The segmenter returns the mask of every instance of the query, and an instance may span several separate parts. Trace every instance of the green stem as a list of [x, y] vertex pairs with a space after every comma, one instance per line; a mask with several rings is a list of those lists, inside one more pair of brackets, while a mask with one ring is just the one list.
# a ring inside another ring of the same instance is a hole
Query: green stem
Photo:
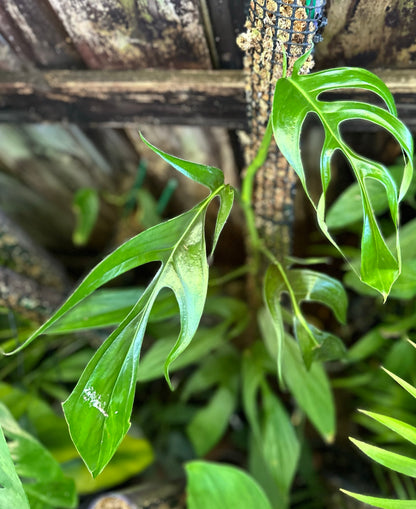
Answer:
[[270, 117], [259, 149], [255, 157], [247, 169], [242, 186], [241, 199], [246, 220], [248, 235], [249, 246], [252, 252], [254, 259], [254, 268], [257, 269], [258, 265], [258, 259], [261, 242], [255, 224], [255, 217], [252, 205], [254, 183], [255, 175], [264, 163], [267, 157], [273, 133], [271, 119]]

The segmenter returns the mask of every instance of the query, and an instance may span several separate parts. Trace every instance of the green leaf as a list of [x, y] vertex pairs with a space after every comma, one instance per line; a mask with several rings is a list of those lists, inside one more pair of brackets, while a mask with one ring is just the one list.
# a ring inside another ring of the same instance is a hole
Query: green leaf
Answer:
[[237, 385], [235, 379], [228, 384], [221, 385], [214, 393], [208, 404], [196, 413], [187, 427], [187, 433], [198, 457], [204, 456], [211, 450], [223, 435], [229, 423], [230, 418], [235, 409], [237, 401]]
[[213, 192], [215, 191], [224, 184], [224, 179], [223, 174], [220, 169], [184, 160], [163, 152], [149, 142], [140, 134], [141, 139], [149, 148], [172, 166], [178, 171], [193, 180], [209, 188]]
[[361, 495], [345, 490], [340, 490], [344, 493], [364, 503], [380, 509], [414, 509], [415, 505], [415, 500], [395, 500], [383, 498]]
[[[376, 289], [386, 298], [401, 269], [400, 248], [397, 233], [394, 253], [388, 247], [379, 227], [369, 196], [368, 183], [370, 179], [376, 180], [384, 187], [388, 202], [391, 218], [397, 232], [398, 222], [398, 203], [404, 196], [411, 182], [413, 170], [413, 141], [410, 133], [398, 118], [392, 95], [382, 81], [370, 72], [362, 69], [339, 68], [306, 75], [299, 74], [301, 64], [300, 59], [295, 65], [292, 77], [279, 79], [276, 86], [272, 115], [273, 131], [278, 146], [298, 175], [307, 194], [316, 211], [319, 226], [331, 243], [343, 254], [342, 250], [329, 232], [325, 217], [326, 195], [331, 178], [331, 158], [336, 151], [341, 151], [349, 162], [359, 185], [362, 199], [363, 217], [363, 229], [361, 243], [361, 280]], [[346, 144], [340, 133], [340, 123], [352, 119], [361, 119], [372, 122], [389, 131], [401, 146], [405, 159], [405, 166], [399, 190], [387, 168], [356, 153]], [[316, 114], [322, 123], [325, 131], [325, 138], [321, 154], [321, 172], [322, 194], [316, 204], [310, 195], [301, 158], [300, 143], [301, 130], [306, 117], [310, 113]], [[366, 103], [351, 101], [324, 101], [319, 99], [320, 93], [348, 88], [358, 88], [368, 90], [377, 94], [385, 101], [389, 111]]]
[[9, 448], [11, 456], [15, 464], [17, 474], [25, 480], [23, 486], [31, 506], [41, 502], [45, 504], [67, 508], [75, 508], [77, 503], [74, 481], [64, 476], [59, 465], [49, 452], [35, 439], [21, 428], [4, 405], [0, 403], [0, 424], [9, 442]]
[[21, 482], [16, 472], [2, 429], [0, 428], [0, 507], [9, 508], [13, 508], [30, 509], [29, 503]]
[[73, 240], [74, 244], [79, 246], [84, 245], [88, 242], [89, 237], [96, 223], [98, 217], [100, 204], [98, 194], [95, 189], [83, 188], [76, 192], [72, 205], [77, 219], [77, 223], [73, 235]]
[[368, 416], [387, 427], [401, 436], [410, 442], [416, 445], [416, 428], [402, 421], [388, 416], [373, 412], [362, 410], [360, 412]]
[[[300, 452], [300, 446], [295, 432], [289, 417], [281, 404], [271, 391], [266, 382], [266, 377], [268, 370], [268, 360], [263, 347], [261, 343], [256, 343], [252, 348], [244, 353], [243, 368], [243, 400], [245, 413], [249, 421], [253, 436], [255, 452], [259, 455], [258, 462], [262, 463], [267, 470], [269, 475], [278, 489], [278, 498], [281, 504], [287, 505], [290, 488], [295, 474]], [[262, 477], [253, 472], [254, 476], [261, 482]], [[259, 390], [262, 397], [259, 405]], [[277, 494], [271, 493], [274, 499]]]
[[285, 335], [285, 361], [283, 365], [283, 377], [290, 391], [293, 395], [300, 406], [322, 436], [326, 442], [332, 442], [335, 434], [335, 410], [333, 398], [329, 382], [324, 369], [319, 362], [314, 362], [309, 370], [307, 370], [302, 359], [300, 350], [297, 344], [289, 335]]
[[72, 394], [63, 405], [72, 438], [77, 448], [93, 475], [98, 475], [109, 461], [130, 426], [129, 420], [133, 403], [137, 370], [142, 342], [150, 312], [158, 294], [165, 287], [169, 288], [176, 294], [181, 314], [181, 330], [178, 338], [165, 361], [165, 375], [168, 379], [168, 367], [190, 343], [197, 329], [204, 306], [208, 280], [208, 268], [205, 249], [204, 226], [205, 212], [210, 200], [206, 200], [201, 205], [177, 218], [149, 229], [142, 233], [141, 245], [136, 250], [136, 259], [146, 255], [147, 261], [161, 261], [162, 265], [153, 280], [129, 314], [99, 349], [89, 363]]
[[373, 460], [382, 465], [395, 471], [412, 477], [416, 477], [416, 460], [403, 455], [388, 451], [384, 449], [350, 438], [351, 441], [362, 451]]
[[214, 508], [229, 509], [254, 509], [272, 509], [270, 504], [264, 492], [256, 482], [247, 474], [236, 467], [225, 465], [200, 461], [194, 461], [186, 464], [187, 479], [187, 509], [210, 509]]
[[341, 283], [327, 275], [306, 269], [290, 269], [283, 272], [283, 268], [277, 265], [271, 265], [266, 272], [264, 283], [264, 299], [274, 325], [277, 347], [278, 374], [280, 378], [282, 359], [278, 360], [283, 354], [282, 348], [284, 332], [280, 300], [282, 292], [287, 292], [290, 296], [293, 309], [293, 326], [296, 338], [300, 345], [305, 362], [309, 367], [314, 357], [323, 360], [330, 360], [344, 356], [345, 352], [341, 340], [335, 336], [321, 331], [307, 322], [301, 310], [300, 306], [303, 301], [310, 301], [319, 302], [327, 306], [333, 311], [336, 318], [344, 323], [346, 318], [347, 300], [346, 293]]
[[108, 289], [98, 290], [86, 298], [82, 301], [46, 330], [45, 333], [50, 334], [63, 334], [96, 328], [103, 328], [112, 326], [121, 322], [131, 310], [142, 294], [143, 294], [144, 288], [125, 288], [123, 289]]
[[300, 445], [289, 416], [280, 402], [272, 393], [266, 385], [262, 385], [262, 391], [263, 399], [262, 434], [261, 447], [265, 461], [280, 491], [288, 501], [290, 489], [295, 475], [300, 454]]
[[129, 428], [142, 341], [152, 308], [159, 294], [166, 287], [175, 294], [180, 314], [180, 331], [179, 336], [165, 359], [165, 377], [169, 383], [169, 366], [184, 351], [191, 341], [199, 324], [207, 294], [208, 270], [204, 232], [206, 209], [217, 195], [222, 201], [215, 235], [217, 239], [232, 205], [232, 188], [223, 184], [223, 176], [220, 170], [180, 160], [155, 149], [157, 153], [183, 172], [212, 189], [210, 196], [191, 210], [175, 218], [148, 229], [125, 243], [108, 256], [91, 271], [68, 299], [17, 351], [28, 345], [99, 287], [128, 270], [150, 262], [160, 262], [160, 269], [137, 302], [120, 324], [101, 346], [88, 364], [72, 393], [63, 405], [71, 436], [79, 452], [93, 476], [97, 476], [109, 461]]
[[385, 368], [381, 368], [400, 385], [412, 396], [416, 399], [416, 389], [415, 387], [396, 375]]
[[[146, 439], [133, 437], [128, 434], [124, 438], [113, 457], [103, 472], [93, 480], [90, 473], [78, 455], [74, 447], [67, 450], [66, 460], [62, 466], [64, 473], [74, 479], [78, 494], [87, 494], [96, 492], [111, 488], [120, 484], [140, 473], [150, 465], [154, 459], [153, 452], [150, 444]], [[57, 448], [51, 451], [58, 456], [66, 451]]]

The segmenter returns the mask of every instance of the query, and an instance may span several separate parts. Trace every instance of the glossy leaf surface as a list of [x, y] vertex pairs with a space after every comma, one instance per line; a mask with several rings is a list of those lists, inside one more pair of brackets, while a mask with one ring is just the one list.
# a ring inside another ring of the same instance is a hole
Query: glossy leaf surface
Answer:
[[129, 428], [142, 341], [151, 312], [159, 293], [166, 287], [174, 293], [179, 308], [180, 320], [180, 330], [179, 335], [164, 361], [165, 376], [169, 383], [169, 366], [189, 345], [198, 327], [205, 303], [208, 279], [208, 267], [205, 240], [205, 216], [207, 208], [214, 198], [219, 197], [221, 201], [214, 237], [215, 244], [232, 207], [233, 189], [223, 184], [223, 175], [220, 170], [181, 160], [162, 152], [145, 142], [157, 153], [180, 171], [206, 186], [212, 191], [208, 198], [189, 211], [175, 218], [148, 229], [125, 243], [108, 256], [90, 272], [75, 291], [50, 319], [35, 332], [20, 349], [30, 343], [91, 294], [99, 287], [128, 270], [150, 262], [160, 262], [160, 268], [149, 285], [116, 329], [101, 346], [88, 364], [71, 395], [63, 405], [71, 436], [80, 454], [93, 475], [97, 476], [109, 461]]
[[283, 292], [288, 293], [291, 299], [293, 314], [293, 329], [302, 351], [305, 362], [309, 366], [314, 358], [324, 361], [342, 357], [346, 352], [340, 339], [333, 335], [320, 330], [308, 323], [300, 307], [301, 303], [305, 301], [319, 302], [329, 307], [340, 322], [344, 323], [346, 318], [347, 302], [346, 293], [341, 283], [327, 275], [307, 269], [289, 269], [284, 272], [282, 267], [271, 265], [265, 274], [264, 289], [264, 299], [273, 322], [276, 334], [278, 367], [280, 373], [284, 355], [282, 347], [284, 338], [284, 331], [280, 299]]
[[186, 464], [186, 471], [188, 480], [187, 485], [187, 509], [210, 509], [214, 508], [229, 509], [235, 509], [237, 504], [240, 509], [271, 509], [271, 506], [264, 492], [258, 484], [245, 472], [235, 467], [221, 464], [198, 461], [194, 461]]
[[[341, 68], [304, 75], [298, 74], [308, 53], [295, 63], [291, 78], [282, 78], [277, 82], [272, 114], [274, 135], [278, 146], [298, 175], [306, 192], [316, 211], [319, 226], [325, 235], [338, 250], [342, 251], [330, 233], [326, 223], [326, 195], [331, 178], [331, 159], [335, 152], [341, 151], [350, 164], [360, 188], [363, 217], [363, 226], [361, 244], [361, 278], [365, 283], [379, 291], [386, 298], [392, 285], [400, 273], [400, 248], [397, 234], [394, 251], [389, 249], [377, 222], [367, 187], [368, 179], [377, 180], [385, 189], [392, 221], [397, 231], [398, 223], [398, 203], [404, 196], [411, 182], [413, 169], [413, 141], [410, 133], [397, 117], [393, 98], [386, 86], [378, 77], [368, 71], [361, 69]], [[358, 154], [347, 145], [340, 132], [340, 123], [353, 119], [362, 119], [373, 123], [389, 131], [401, 146], [405, 159], [403, 175], [399, 188], [385, 167]], [[322, 123], [325, 133], [325, 138], [320, 159], [322, 194], [316, 204], [311, 197], [301, 157], [300, 140], [302, 127], [306, 117], [310, 113], [316, 114]], [[373, 92], [382, 98], [389, 110], [366, 103], [353, 101], [324, 101], [319, 98], [321, 93], [348, 88], [359, 88]]]

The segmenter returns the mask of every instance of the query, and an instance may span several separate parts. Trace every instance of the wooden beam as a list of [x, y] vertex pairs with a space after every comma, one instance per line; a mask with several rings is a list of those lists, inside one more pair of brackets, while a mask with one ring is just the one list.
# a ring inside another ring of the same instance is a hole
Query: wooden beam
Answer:
[[[30, 73], [14, 72], [3, 72], [0, 77], [0, 123], [68, 122], [86, 126], [122, 127], [127, 125], [152, 124], [208, 126], [221, 126], [234, 129], [247, 129], [246, 105], [243, 72], [235, 70], [207, 71], [186, 70], [178, 71], [153, 70], [133, 71], [90, 71], [51, 71]], [[400, 117], [412, 130], [416, 131], [416, 70], [380, 70], [375, 73], [386, 82], [396, 99]], [[346, 93], [347, 98], [368, 99], [366, 95], [358, 92]]]
[[14, 123], [25, 122], [69, 122], [81, 125], [102, 125], [116, 127], [139, 123], [158, 124], [201, 125], [214, 125], [232, 128], [246, 128], [246, 119], [244, 87], [241, 71], [170, 71], [146, 70], [144, 71], [54, 71], [38, 73], [2, 73], [0, 77], [0, 122]]

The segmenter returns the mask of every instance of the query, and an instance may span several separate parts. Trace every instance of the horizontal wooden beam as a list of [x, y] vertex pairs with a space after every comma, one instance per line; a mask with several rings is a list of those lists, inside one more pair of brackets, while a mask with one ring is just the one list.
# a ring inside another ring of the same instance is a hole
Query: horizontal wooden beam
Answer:
[[30, 73], [2, 73], [0, 77], [0, 122], [14, 123], [25, 122], [69, 122], [81, 125], [117, 127], [143, 123], [155, 124], [212, 125], [234, 128], [245, 128], [247, 124], [244, 87], [241, 71], [162, 71], [156, 70], [134, 71], [89, 71], [55, 71]]
[[[68, 122], [86, 126], [97, 126], [120, 127], [144, 123], [149, 124], [210, 126], [221, 126], [234, 129], [244, 129], [248, 127], [243, 72], [230, 70], [210, 71], [183, 70], [179, 71], [152, 70], [132, 71], [58, 71], [40, 72], [3, 72], [0, 76], [0, 123]], [[416, 131], [416, 70], [381, 70], [376, 72], [387, 84], [395, 97], [400, 117], [412, 130]], [[362, 93], [348, 93], [348, 97], [363, 98]]]

